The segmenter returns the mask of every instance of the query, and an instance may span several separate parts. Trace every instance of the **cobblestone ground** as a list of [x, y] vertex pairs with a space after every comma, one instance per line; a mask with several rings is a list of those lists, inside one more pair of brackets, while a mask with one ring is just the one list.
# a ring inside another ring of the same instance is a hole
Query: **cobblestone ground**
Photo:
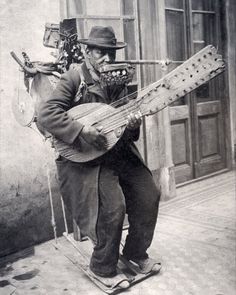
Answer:
[[[172, 200], [161, 204], [160, 213], [152, 246], [150, 250], [150, 256], [161, 259], [163, 266], [161, 272], [133, 286], [122, 294], [140, 295], [234, 295], [236, 291], [236, 274], [235, 255], [236, 251], [235, 216], [235, 175], [232, 171], [212, 178], [177, 189], [178, 196]], [[43, 294], [56, 295], [96, 295], [103, 294], [77, 267], [60, 252], [53, 247], [53, 243], [50, 241], [7, 257], [0, 260], [0, 294], [39, 295]], [[59, 242], [65, 240], [60, 237]]]

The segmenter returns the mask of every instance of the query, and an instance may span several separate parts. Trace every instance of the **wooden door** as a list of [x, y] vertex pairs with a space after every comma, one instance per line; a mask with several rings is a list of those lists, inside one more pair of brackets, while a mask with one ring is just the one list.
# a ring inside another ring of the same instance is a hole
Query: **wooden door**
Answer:
[[[222, 106], [225, 99], [222, 89], [224, 89], [224, 78], [221, 76], [208, 83], [203, 85], [191, 94], [182, 98], [174, 105], [170, 107], [170, 117], [172, 133], [172, 145], [173, 161], [175, 165], [176, 182], [179, 183], [211, 173], [220, 170], [226, 166], [226, 159], [225, 155], [226, 151], [225, 144], [224, 121]], [[212, 44], [218, 48], [222, 55], [222, 44], [220, 36], [220, 8], [219, 1], [207, 0], [165, 0], [166, 35], [167, 41], [167, 55], [169, 59], [175, 61], [172, 65], [169, 70], [207, 45]]]
[[[199, 88], [192, 94], [192, 115], [193, 125], [194, 167], [195, 177], [199, 177], [220, 170], [226, 166], [226, 152], [225, 143], [224, 120], [223, 112], [222, 108], [225, 100], [224, 86], [224, 76], [220, 76]], [[190, 33], [190, 53], [194, 53], [209, 44], [215, 45], [222, 54], [222, 44], [220, 36], [221, 29], [220, 18], [220, 4], [218, 0], [211, 1], [207, 0], [196, 1], [192, 0], [189, 4]]]

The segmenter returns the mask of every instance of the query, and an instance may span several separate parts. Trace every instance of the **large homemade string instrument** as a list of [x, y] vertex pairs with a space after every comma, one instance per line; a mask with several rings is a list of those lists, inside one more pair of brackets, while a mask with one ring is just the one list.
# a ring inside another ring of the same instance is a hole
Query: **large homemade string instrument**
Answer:
[[[99, 157], [111, 149], [118, 141], [122, 136], [127, 124], [127, 117], [131, 112], [135, 114], [138, 113], [142, 116], [147, 116], [158, 112], [180, 98], [208, 81], [222, 72], [225, 68], [221, 55], [217, 54], [217, 50], [213, 46], [209, 45], [197, 53], [160, 80], [150, 85], [139, 92], [136, 99], [132, 99], [123, 105], [120, 101], [110, 105], [99, 103], [94, 103], [82, 104], [73, 108], [68, 111], [68, 115], [74, 119], [85, 125], [95, 126], [103, 126], [103, 131], [107, 140], [106, 148], [103, 150], [97, 150], [94, 146], [90, 145], [81, 139], [79, 146], [69, 145], [55, 137], [55, 149], [64, 157], [75, 162], [87, 162]], [[122, 99], [127, 101], [127, 98]]]

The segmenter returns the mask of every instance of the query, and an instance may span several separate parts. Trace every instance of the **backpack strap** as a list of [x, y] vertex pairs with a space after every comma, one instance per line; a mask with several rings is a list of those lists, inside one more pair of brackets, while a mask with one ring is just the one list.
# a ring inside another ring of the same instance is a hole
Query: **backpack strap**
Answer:
[[86, 83], [84, 74], [81, 64], [71, 64], [71, 66], [70, 67], [76, 71], [79, 72], [80, 80], [81, 78], [80, 84], [77, 91], [75, 96], [74, 101], [76, 103], [80, 100], [85, 93], [85, 92], [87, 89], [87, 83]]

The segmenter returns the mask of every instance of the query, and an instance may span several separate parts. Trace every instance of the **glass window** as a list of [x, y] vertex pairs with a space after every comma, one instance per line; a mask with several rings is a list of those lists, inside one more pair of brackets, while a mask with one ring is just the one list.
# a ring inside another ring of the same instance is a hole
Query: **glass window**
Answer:
[[134, 21], [132, 20], [124, 20], [124, 39], [127, 44], [127, 46], [125, 50], [125, 58], [128, 59], [136, 59], [135, 36], [134, 25]]
[[214, 10], [214, 6], [215, 2], [218, 2], [215, 0], [192, 0], [192, 9], [195, 10], [199, 10], [210, 11]]
[[185, 37], [184, 18], [184, 14], [181, 12], [171, 11], [167, 10], [166, 13], [166, 21], [167, 46], [168, 58], [172, 60], [178, 61], [182, 61], [185, 60]]
[[[192, 26], [193, 32], [193, 45], [194, 53], [198, 52], [200, 50], [206, 46], [206, 45], [211, 44], [216, 46], [216, 35], [215, 30], [216, 32], [215, 21], [215, 14], [214, 14], [193, 13], [192, 22], [193, 28]], [[216, 84], [215, 80], [212, 80], [196, 89], [195, 92], [197, 98], [197, 102], [202, 102], [212, 100], [214, 100], [215, 94], [215, 90]], [[210, 1], [205, 1], [208, 2]]]
[[183, 9], [183, 0], [165, 0], [165, 6], [171, 8]]
[[[216, 47], [215, 36], [215, 15], [213, 14], [209, 14], [193, 13], [193, 17], [192, 19], [193, 27], [192, 25], [193, 31], [193, 41], [195, 46], [196, 44], [196, 48], [195, 52], [199, 51], [198, 50], [209, 44], [215, 45]], [[202, 42], [202, 44], [201, 48], [199, 48], [199, 44], [201, 44]]]
[[123, 0], [123, 15], [133, 15], [134, 13], [134, 9], [133, 0]]
[[195, 90], [197, 98], [199, 98], [198, 101], [198, 102], [202, 101], [202, 99], [210, 97], [209, 96], [209, 86], [208, 84], [204, 84], [202, 85]]
[[120, 0], [99, 0], [99, 2], [96, 0], [88, 0], [90, 1], [86, 1], [86, 5], [87, 11], [86, 10], [87, 15], [101, 15], [116, 16], [120, 16], [121, 11], [120, 10]]
[[77, 26], [78, 38], [87, 38], [87, 36], [85, 36], [84, 31], [84, 20], [78, 19], [77, 20]]
[[83, 9], [82, 0], [68, 0], [67, 3], [68, 15], [69, 19], [71, 17], [73, 17], [77, 15], [82, 15], [83, 13]]

